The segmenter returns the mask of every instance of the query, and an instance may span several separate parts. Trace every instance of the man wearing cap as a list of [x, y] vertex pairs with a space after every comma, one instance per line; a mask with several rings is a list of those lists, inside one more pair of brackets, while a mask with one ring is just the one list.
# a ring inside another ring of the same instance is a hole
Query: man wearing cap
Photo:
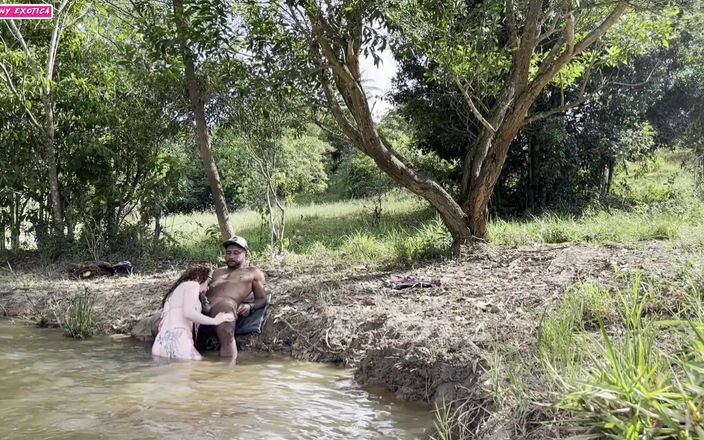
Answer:
[[[214, 316], [223, 311], [234, 312], [236, 316], [247, 316], [255, 310], [266, 306], [267, 298], [265, 290], [265, 278], [263, 272], [259, 269], [248, 265], [249, 250], [247, 242], [243, 237], [234, 236], [224, 242], [226, 266], [214, 270], [207, 295], [207, 299], [210, 304], [209, 315]], [[235, 322], [222, 323], [216, 327], [216, 332], [220, 345], [220, 356], [236, 358], [237, 354], [237, 349], [234, 338]], [[252, 293], [254, 293], [254, 303], [243, 304], [243, 301]]]

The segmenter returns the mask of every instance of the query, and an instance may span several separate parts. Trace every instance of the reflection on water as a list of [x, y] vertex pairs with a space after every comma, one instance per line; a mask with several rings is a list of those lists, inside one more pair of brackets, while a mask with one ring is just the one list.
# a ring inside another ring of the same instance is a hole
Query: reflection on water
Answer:
[[365, 392], [351, 379], [350, 372], [321, 364], [299, 362], [279, 357], [263, 357], [242, 352], [236, 366], [211, 356], [200, 362], [157, 362], [152, 359], [148, 347], [131, 341], [100, 338], [84, 341], [71, 340], [55, 330], [39, 329], [22, 324], [0, 321], [0, 439], [155, 439], [159, 438], [256, 439], [330, 439], [425, 438], [424, 432], [433, 422], [427, 408], [406, 405]]

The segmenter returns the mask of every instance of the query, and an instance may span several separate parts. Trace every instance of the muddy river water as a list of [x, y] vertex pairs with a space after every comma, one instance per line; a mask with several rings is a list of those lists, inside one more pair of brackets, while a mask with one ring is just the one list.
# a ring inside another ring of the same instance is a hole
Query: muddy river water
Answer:
[[210, 355], [202, 362], [157, 362], [152, 359], [148, 346], [130, 340], [100, 337], [81, 342], [67, 338], [57, 329], [39, 329], [20, 322], [0, 321], [0, 439], [348, 439], [405, 439], [426, 438], [428, 429], [433, 423], [428, 407], [398, 402], [390, 397], [369, 392], [355, 383], [349, 371], [321, 364], [294, 361], [287, 358], [241, 353], [236, 366]]

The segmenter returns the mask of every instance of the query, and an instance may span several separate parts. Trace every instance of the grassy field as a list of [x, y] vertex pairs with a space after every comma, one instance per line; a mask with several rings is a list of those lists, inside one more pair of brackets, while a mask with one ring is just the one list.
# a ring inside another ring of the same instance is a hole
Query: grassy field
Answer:
[[[447, 251], [451, 244], [451, 238], [444, 230], [431, 209], [419, 198], [398, 191], [383, 197], [381, 215], [374, 215], [374, 201], [361, 200], [290, 207], [287, 213], [287, 222], [285, 238], [285, 262], [295, 265], [310, 262], [329, 262], [343, 264], [384, 264], [396, 262], [411, 262], [441, 255]], [[191, 260], [210, 260], [221, 255], [220, 238], [214, 213], [170, 216], [165, 222], [165, 230], [174, 240], [173, 251], [180, 257]], [[231, 221], [237, 234], [244, 236], [249, 242], [255, 259], [266, 258], [271, 252], [269, 230], [257, 212], [242, 211], [232, 214]]]
[[[617, 173], [612, 194], [605, 200], [595, 204], [579, 216], [549, 213], [534, 217], [514, 220], [492, 219], [489, 228], [492, 243], [497, 245], [520, 246], [548, 243], [633, 243], [645, 240], [664, 240], [687, 246], [698, 246], [704, 243], [704, 204], [698, 195], [702, 190], [696, 187], [692, 172], [682, 167], [683, 156], [674, 153], [658, 155], [650, 162], [626, 165]], [[384, 196], [380, 204], [372, 200], [358, 200], [289, 207], [283, 263], [295, 266], [308, 264], [359, 265], [407, 265], [447, 255], [451, 244], [451, 238], [429, 205], [421, 199], [398, 189]], [[169, 216], [165, 221], [165, 231], [172, 240], [169, 251], [172, 256], [189, 261], [217, 261], [221, 252], [216, 219], [212, 213]], [[253, 211], [241, 211], [233, 214], [231, 220], [236, 232], [249, 240], [256, 261], [270, 255], [269, 231], [259, 214]]]

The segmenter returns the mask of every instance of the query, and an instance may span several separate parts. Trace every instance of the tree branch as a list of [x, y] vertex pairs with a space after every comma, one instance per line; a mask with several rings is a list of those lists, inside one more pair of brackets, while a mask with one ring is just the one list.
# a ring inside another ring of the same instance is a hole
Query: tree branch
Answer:
[[29, 63], [37, 78], [41, 78], [42, 76], [39, 67], [34, 58], [19, 29], [15, 24], [14, 20], [8, 20], [7, 25], [15, 38], [20, 44], [27, 57]]
[[525, 120], [523, 125], [525, 126], [530, 125], [536, 122], [544, 120], [552, 116], [566, 111], [579, 106], [583, 104], [588, 100], [588, 96], [582, 96], [577, 100], [571, 103], [559, 106], [548, 111], [537, 113], [530, 117]]
[[518, 46], [518, 27], [516, 21], [516, 16], [514, 7], [513, 0], [506, 0], [506, 9], [508, 25], [509, 43], [509, 50], [516, 50]]
[[540, 16], [542, 12], [542, 0], [530, 0], [525, 20], [525, 28], [518, 42], [518, 46], [514, 54], [513, 61], [513, 72], [511, 80], [518, 91], [520, 91], [527, 85], [529, 76], [531, 59], [537, 45], [540, 32]]
[[[626, 11], [629, 5], [626, 1], [621, 0], [599, 26], [595, 28], [570, 51], [564, 51], [552, 61], [547, 61], [540, 67], [537, 77], [530, 83], [528, 99], [536, 97], [542, 90], [557, 74], [561, 69], [573, 59], [584, 51], [606, 33]], [[565, 30], [565, 38], [569, 37], [570, 28], [568, 23]], [[563, 42], [569, 44], [569, 42], [562, 39], [558, 44], [560, 50]], [[573, 36], [574, 29], [572, 27], [571, 31]]]
[[19, 93], [14, 85], [11, 77], [8, 70], [4, 64], [0, 60], [0, 67], [3, 71], [5, 76], [7, 85], [15, 96], [20, 102], [25, 111], [30, 119], [30, 123], [37, 128], [42, 128], [33, 114], [26, 104], [25, 100], [23, 98]]
[[472, 113], [480, 122], [484, 128], [488, 130], [492, 133], [496, 133], [496, 130], [487, 120], [476, 107], [471, 97], [466, 89], [455, 75], [453, 75], [454, 81], [462, 93]]
[[629, 2], [621, 0], [614, 9], [604, 20], [598, 27], [593, 30], [582, 40], [575, 46], [574, 53], [574, 57], [580, 54], [604, 35], [617, 21], [625, 12], [629, 6]]
[[325, 72], [321, 72], [320, 76], [322, 88], [328, 103], [329, 108], [340, 127], [351, 140], [360, 148], [365, 152], [365, 149], [361, 134], [351, 123], [344, 114], [336, 99], [331, 85]]

